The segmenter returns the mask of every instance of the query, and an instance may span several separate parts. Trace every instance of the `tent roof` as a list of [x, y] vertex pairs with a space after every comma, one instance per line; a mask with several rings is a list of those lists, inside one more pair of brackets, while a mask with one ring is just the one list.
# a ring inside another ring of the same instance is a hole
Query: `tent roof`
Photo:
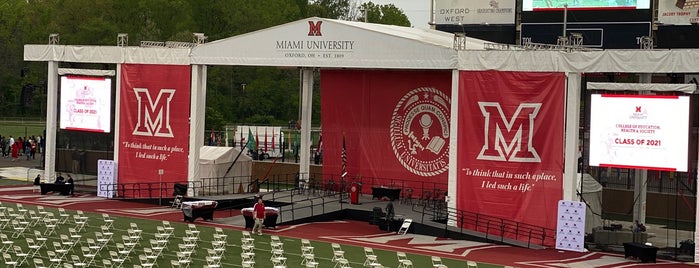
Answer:
[[[456, 54], [453, 49], [454, 35], [440, 31], [396, 26], [337, 20], [312, 17], [257, 31], [203, 44], [192, 49], [192, 63], [212, 65], [241, 65], [264, 66], [297, 67], [363, 68], [437, 69], [455, 69], [457, 65]], [[483, 49], [485, 41], [471, 38], [465, 38], [466, 49]]]
[[584, 73], [595, 72], [653, 73], [699, 73], [699, 49], [675, 49], [669, 50], [661, 49], [643, 50], [639, 49], [631, 50], [609, 49], [597, 51], [579, 51], [569, 52], [553, 50], [506, 50], [458, 51], [459, 70], [489, 70], [512, 71], [561, 72], [580, 72]]
[[[200, 155], [199, 164], [210, 164], [229, 163], [233, 162], [240, 151], [236, 148], [232, 147], [206, 146], [200, 147]], [[239, 161], [252, 161], [252, 158], [242, 153], [238, 160]]]

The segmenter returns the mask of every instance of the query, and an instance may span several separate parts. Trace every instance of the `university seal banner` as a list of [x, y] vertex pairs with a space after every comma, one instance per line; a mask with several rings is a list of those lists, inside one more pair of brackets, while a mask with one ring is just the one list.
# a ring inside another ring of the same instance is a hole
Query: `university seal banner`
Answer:
[[[457, 168], [457, 205], [458, 209], [555, 230], [557, 203], [562, 197], [564, 114], [564, 73], [501, 72], [493, 71], [480, 72], [460, 71]], [[499, 228], [492, 228], [491, 233], [499, 233]], [[478, 230], [485, 231], [485, 225], [481, 225]]]
[[[321, 74], [321, 81], [323, 152], [323, 168], [324, 178], [340, 178], [343, 162], [342, 153], [344, 141], [347, 182], [362, 177], [365, 182], [370, 181], [374, 184], [415, 189], [415, 196], [419, 195], [418, 190], [423, 188], [432, 189], [439, 187], [446, 192], [450, 128], [449, 130], [451, 73], [447, 71], [323, 70]], [[361, 190], [365, 192], [372, 190], [367, 187]]]
[[[160, 193], [156, 189], [150, 192], [146, 190], [149, 186], [157, 189], [160, 182], [168, 185], [167, 189], [172, 189], [172, 182], [186, 182], [189, 139], [190, 73], [190, 66], [123, 64], [121, 70], [120, 116], [119, 143], [115, 145], [119, 149], [118, 168], [119, 184], [141, 183], [140, 191], [132, 190], [134, 186], [128, 185], [118, 191], [126, 196], [135, 195], [159, 197]], [[162, 194], [169, 197], [172, 191], [166, 189]]]

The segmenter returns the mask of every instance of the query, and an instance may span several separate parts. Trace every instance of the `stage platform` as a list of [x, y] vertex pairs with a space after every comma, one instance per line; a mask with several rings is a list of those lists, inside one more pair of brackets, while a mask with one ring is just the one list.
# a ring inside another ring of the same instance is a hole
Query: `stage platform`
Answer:
[[[300, 194], [296, 191], [283, 191], [279, 192], [259, 193], [264, 198], [266, 206], [278, 208], [280, 212], [277, 221], [277, 226], [292, 225], [313, 222], [340, 220], [360, 220], [375, 225], [377, 229], [384, 230], [388, 232], [396, 232], [400, 222], [404, 219], [413, 219], [409, 233], [428, 235], [432, 236], [483, 242], [493, 242], [533, 248], [543, 248], [536, 245], [528, 245], [521, 242], [469, 230], [446, 226], [446, 208], [439, 204], [431, 203], [426, 206], [416, 199], [406, 200], [391, 200], [373, 198], [371, 194], [361, 194], [357, 204], [351, 204], [348, 194], [341, 195], [337, 193], [333, 194]], [[239, 210], [245, 207], [253, 207], [255, 195], [228, 195], [217, 197], [201, 197], [202, 199], [228, 202], [232, 204], [228, 209], [235, 209]], [[245, 217], [234, 212], [229, 214], [233, 217], [217, 218], [213, 222], [240, 227], [245, 227]], [[379, 209], [385, 214], [390, 202], [393, 206], [395, 214], [391, 225], [384, 216], [379, 219], [374, 211]], [[234, 197], [236, 205], [230, 200]]]

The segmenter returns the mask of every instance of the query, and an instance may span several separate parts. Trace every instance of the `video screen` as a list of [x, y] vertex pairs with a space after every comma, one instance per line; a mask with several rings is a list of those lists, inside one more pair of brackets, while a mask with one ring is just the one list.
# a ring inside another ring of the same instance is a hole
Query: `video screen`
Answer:
[[111, 79], [102, 77], [78, 76], [62, 76], [60, 85], [61, 89], [60, 98], [60, 129], [83, 131], [109, 133], [111, 130]]
[[686, 172], [688, 165], [689, 109], [689, 97], [684, 96], [628, 95], [594, 94], [591, 97], [590, 136], [589, 164], [592, 166], [674, 171]]
[[645, 9], [650, 9], [650, 0], [524, 0], [522, 8], [523, 11], [544, 11], [563, 10], [566, 3], [569, 10], [622, 10]]

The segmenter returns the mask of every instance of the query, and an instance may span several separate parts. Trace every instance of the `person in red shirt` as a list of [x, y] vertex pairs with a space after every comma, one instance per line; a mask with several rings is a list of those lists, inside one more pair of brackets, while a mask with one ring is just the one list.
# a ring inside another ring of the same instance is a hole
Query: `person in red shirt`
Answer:
[[262, 235], [262, 229], [265, 217], [265, 206], [264, 206], [262, 198], [261, 197], [257, 199], [257, 203], [254, 205], [253, 210], [253, 216], [255, 220], [255, 223], [252, 229], [252, 233], [254, 233], [257, 228], [258, 232], [258, 235]]

